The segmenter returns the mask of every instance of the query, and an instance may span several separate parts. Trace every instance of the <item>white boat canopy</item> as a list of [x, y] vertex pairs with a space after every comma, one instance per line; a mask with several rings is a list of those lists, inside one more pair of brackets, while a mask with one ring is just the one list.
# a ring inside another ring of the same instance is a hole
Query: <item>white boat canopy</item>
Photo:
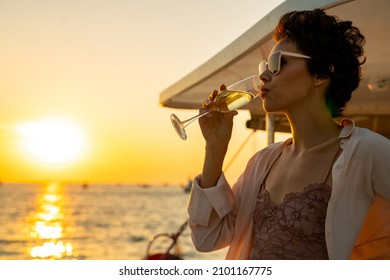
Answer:
[[[160, 104], [165, 107], [189, 109], [198, 109], [203, 100], [207, 99], [211, 90], [218, 88], [221, 83], [228, 84], [257, 73], [259, 61], [266, 59], [273, 45], [272, 33], [280, 17], [287, 12], [294, 10], [310, 10], [316, 8], [326, 9], [328, 14], [335, 15], [344, 20], [351, 20], [361, 31], [366, 36], [365, 55], [367, 59], [362, 68], [362, 82], [354, 94], [345, 111], [345, 116], [354, 119], [358, 126], [370, 128], [390, 139], [390, 4], [390, 0], [378, 0], [374, 1], [364, 0], [345, 1], [325, 0], [308, 1], [296, 0], [287, 0], [277, 7], [229, 45], [199, 67], [165, 90], [160, 95]], [[250, 110], [252, 119], [246, 123], [249, 128], [266, 130], [288, 132], [290, 128], [284, 115], [272, 115], [270, 119], [266, 117], [259, 98], [252, 101], [246, 108]]]

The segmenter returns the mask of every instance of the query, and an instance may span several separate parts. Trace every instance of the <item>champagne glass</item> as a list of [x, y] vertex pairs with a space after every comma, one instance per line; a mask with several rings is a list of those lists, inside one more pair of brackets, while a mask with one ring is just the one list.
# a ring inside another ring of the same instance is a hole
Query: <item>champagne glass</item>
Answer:
[[174, 114], [171, 114], [170, 118], [173, 126], [178, 135], [184, 140], [188, 139], [185, 129], [189, 124], [198, 119], [206, 115], [212, 111], [217, 111], [223, 113], [227, 113], [234, 110], [238, 109], [247, 104], [253, 99], [259, 96], [261, 91], [259, 90], [261, 84], [259, 75], [255, 75], [246, 78], [233, 84], [228, 86], [226, 90], [220, 92], [210, 104], [210, 109], [207, 110], [189, 119], [182, 121]]

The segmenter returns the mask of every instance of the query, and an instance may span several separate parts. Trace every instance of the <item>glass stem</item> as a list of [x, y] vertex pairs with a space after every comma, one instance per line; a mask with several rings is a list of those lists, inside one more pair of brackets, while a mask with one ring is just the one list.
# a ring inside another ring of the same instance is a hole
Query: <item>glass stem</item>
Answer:
[[194, 121], [206, 115], [212, 111], [213, 110], [208, 110], [195, 116], [182, 122], [183, 128], [184, 128]]

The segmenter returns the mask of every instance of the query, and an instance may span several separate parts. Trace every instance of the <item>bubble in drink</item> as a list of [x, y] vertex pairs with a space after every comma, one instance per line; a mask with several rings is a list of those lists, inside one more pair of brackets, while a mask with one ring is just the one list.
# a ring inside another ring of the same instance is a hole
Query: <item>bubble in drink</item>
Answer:
[[227, 90], [222, 92], [218, 95], [214, 101], [212, 109], [220, 112], [225, 113], [235, 110], [249, 103], [254, 97], [254, 95], [248, 92], [242, 91], [235, 91]]

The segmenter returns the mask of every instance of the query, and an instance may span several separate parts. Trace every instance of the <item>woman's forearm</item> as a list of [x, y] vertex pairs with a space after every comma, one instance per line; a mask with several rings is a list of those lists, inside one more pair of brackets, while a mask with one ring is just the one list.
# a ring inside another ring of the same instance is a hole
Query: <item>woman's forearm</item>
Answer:
[[201, 176], [200, 184], [202, 188], [207, 188], [212, 187], [216, 185], [220, 176], [221, 176], [224, 159], [227, 151], [228, 146], [224, 145], [210, 146], [206, 145], [205, 157], [204, 162], [203, 168]]

